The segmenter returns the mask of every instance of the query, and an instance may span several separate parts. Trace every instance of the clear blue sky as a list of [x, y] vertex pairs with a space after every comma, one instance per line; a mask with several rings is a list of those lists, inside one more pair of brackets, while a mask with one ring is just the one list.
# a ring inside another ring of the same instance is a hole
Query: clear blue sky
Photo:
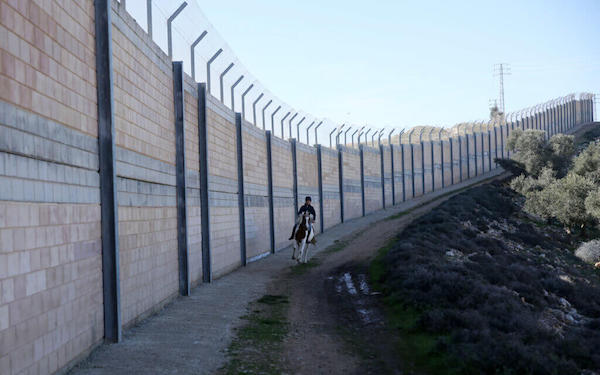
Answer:
[[[349, 0], [308, 0], [298, 1], [266, 0], [194, 0], [247, 69], [278, 98], [317, 117], [326, 117], [336, 121], [384, 127], [424, 125], [450, 126], [458, 122], [487, 118], [490, 99], [498, 97], [498, 80], [493, 75], [494, 63], [510, 63], [512, 75], [505, 77], [506, 111], [515, 110], [573, 92], [600, 92], [600, 0], [558, 1], [554, 0], [500, 1], [412, 1], [390, 0], [367, 1]], [[180, 1], [169, 1], [176, 8]], [[185, 22], [178, 20], [181, 30]]]

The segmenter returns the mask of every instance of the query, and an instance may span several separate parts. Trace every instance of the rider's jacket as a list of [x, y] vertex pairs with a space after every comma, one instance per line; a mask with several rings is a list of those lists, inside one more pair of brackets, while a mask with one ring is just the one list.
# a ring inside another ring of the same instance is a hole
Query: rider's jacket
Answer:
[[300, 207], [298, 214], [298, 215], [302, 215], [305, 211], [308, 211], [310, 215], [312, 215], [314, 220], [315, 217], [316, 219], [316, 213], [314, 209], [315, 208], [310, 205], [304, 204], [304, 205]]

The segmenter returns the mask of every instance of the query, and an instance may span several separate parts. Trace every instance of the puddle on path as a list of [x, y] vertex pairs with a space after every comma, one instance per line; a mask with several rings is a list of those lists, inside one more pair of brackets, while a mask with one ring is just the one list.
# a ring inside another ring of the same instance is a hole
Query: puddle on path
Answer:
[[[372, 293], [369, 286], [366, 275], [362, 273], [355, 274], [349, 271], [344, 271], [326, 278], [332, 283], [336, 294], [335, 299], [340, 309], [348, 313], [344, 315], [354, 315], [354, 317], [350, 316], [343, 317], [351, 320], [358, 320], [364, 325], [366, 325], [383, 322], [382, 316], [376, 307], [377, 303], [376, 296], [379, 293]], [[348, 314], [351, 310], [354, 314]]]

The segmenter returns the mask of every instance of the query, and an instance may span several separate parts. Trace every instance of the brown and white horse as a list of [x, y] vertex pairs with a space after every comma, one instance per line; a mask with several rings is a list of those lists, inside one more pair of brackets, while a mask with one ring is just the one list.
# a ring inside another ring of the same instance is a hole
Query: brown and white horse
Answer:
[[[314, 229], [309, 232], [310, 224], [310, 215], [308, 212], [304, 212], [303, 214], [299, 216], [298, 225], [294, 238], [293, 250], [292, 259], [296, 260], [300, 263], [307, 263], [308, 257], [308, 246], [312, 240], [314, 236]], [[299, 250], [299, 254], [297, 258], [296, 254], [297, 250]]]

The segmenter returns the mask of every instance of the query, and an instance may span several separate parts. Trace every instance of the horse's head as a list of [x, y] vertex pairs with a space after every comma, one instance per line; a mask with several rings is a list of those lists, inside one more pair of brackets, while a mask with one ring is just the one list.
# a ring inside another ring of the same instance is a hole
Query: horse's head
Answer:
[[308, 228], [309, 225], [310, 215], [311, 214], [306, 211], [301, 215], [300, 216], [300, 225], [304, 227], [304, 228]]

